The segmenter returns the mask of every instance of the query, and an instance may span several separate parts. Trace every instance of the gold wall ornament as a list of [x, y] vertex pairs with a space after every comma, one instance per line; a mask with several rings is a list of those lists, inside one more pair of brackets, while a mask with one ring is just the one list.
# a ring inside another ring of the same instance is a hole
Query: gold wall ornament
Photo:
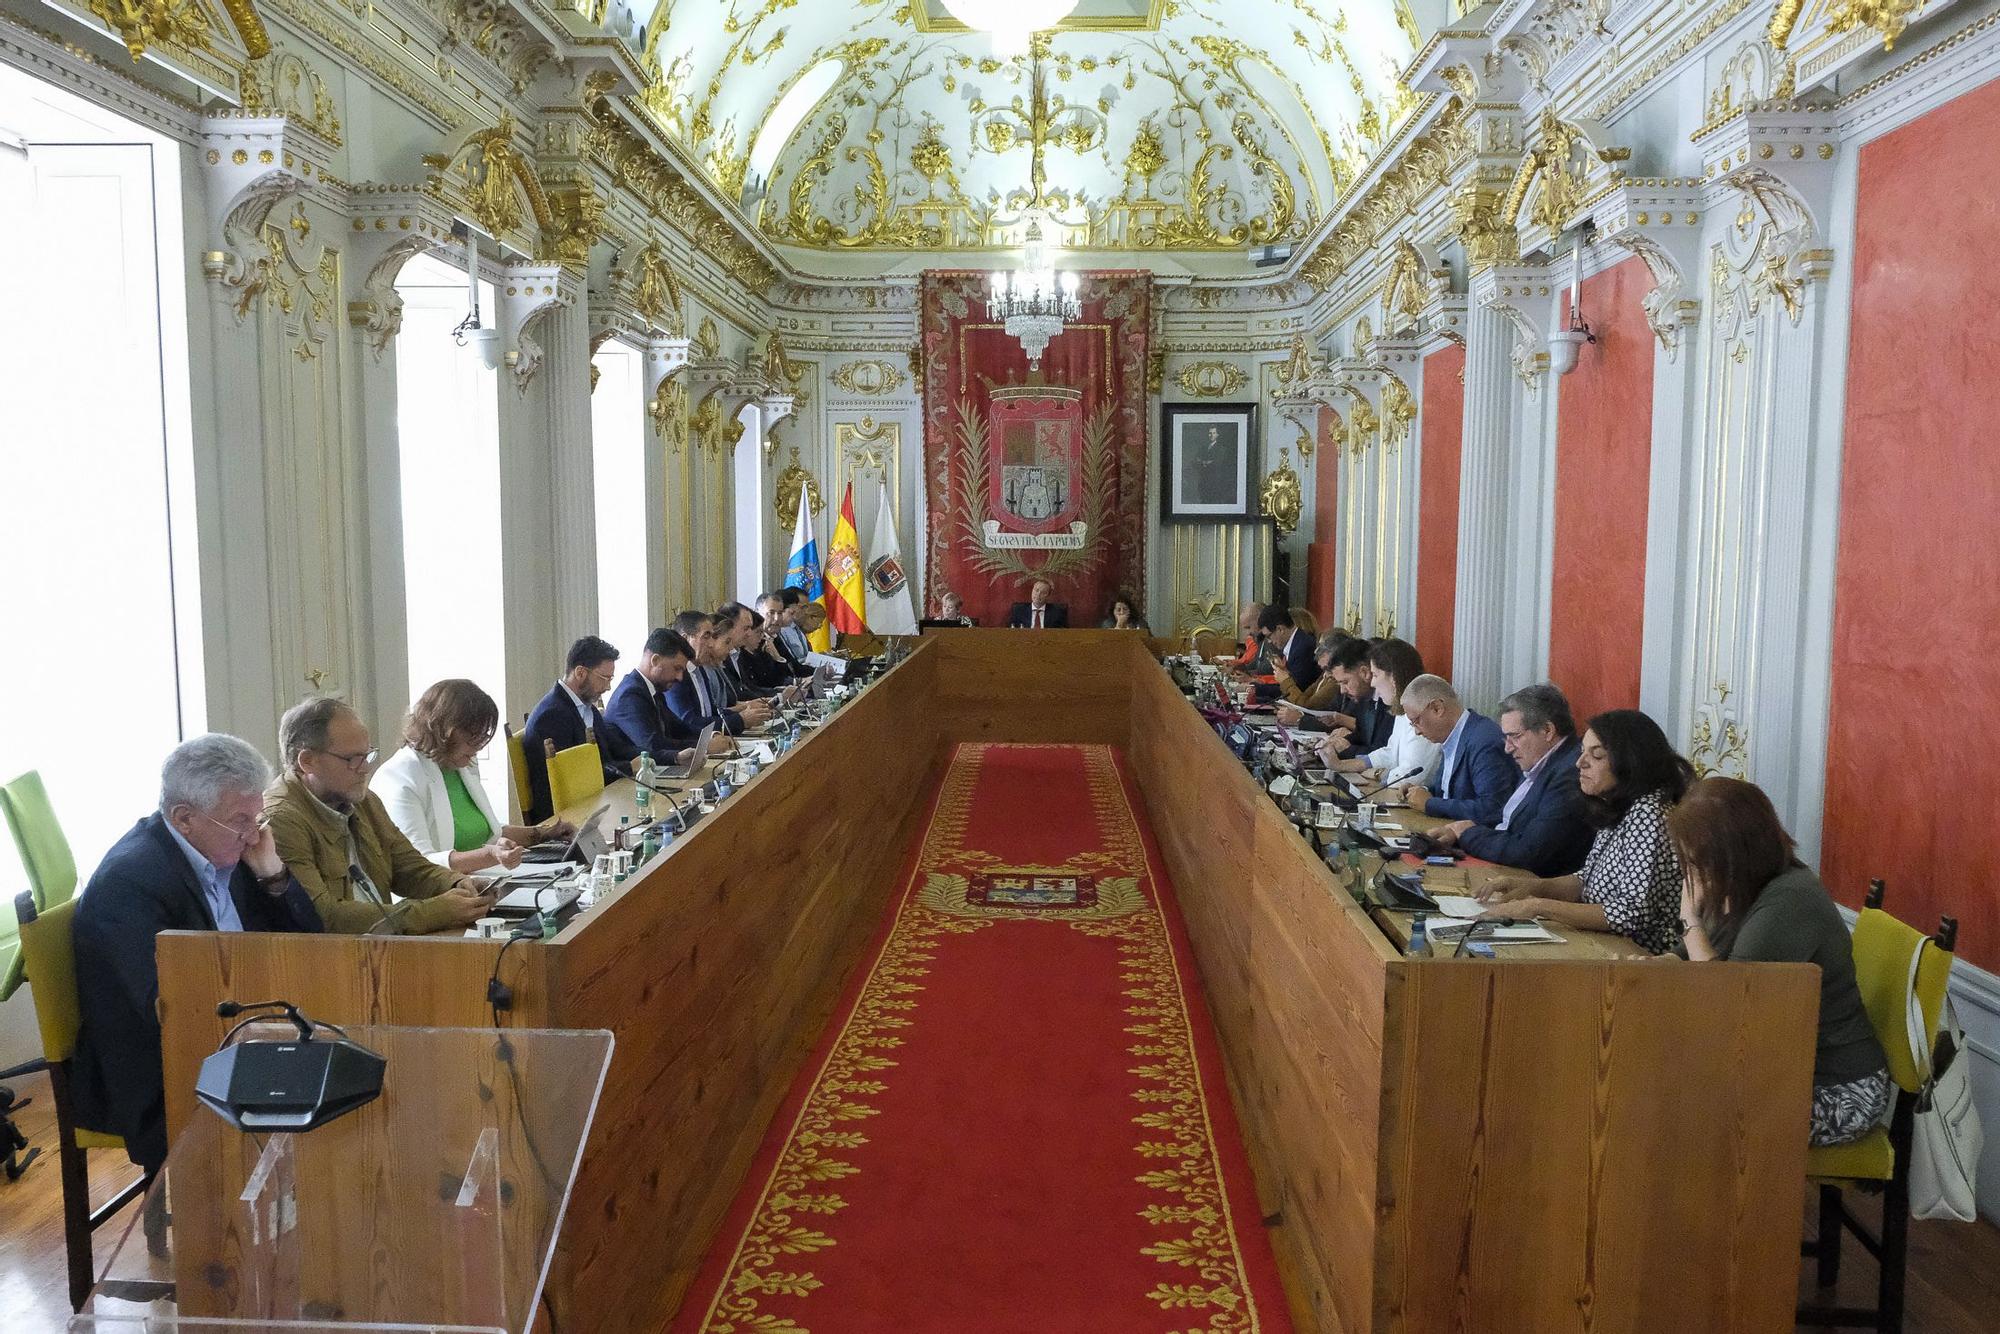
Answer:
[[1315, 371], [1307, 338], [1304, 333], [1295, 333], [1292, 339], [1287, 361], [1276, 369], [1276, 374], [1280, 382], [1289, 386], [1300, 386], [1309, 381]]
[[1476, 272], [1500, 263], [1513, 262], [1518, 256], [1518, 237], [1513, 225], [1503, 218], [1501, 197], [1475, 182], [1469, 182], [1450, 197], [1453, 230], [1465, 251], [1469, 269]]
[[636, 258], [634, 265], [636, 277], [633, 292], [633, 306], [650, 325], [672, 337], [683, 336], [686, 328], [681, 290], [663, 249], [657, 241], [649, 239]]
[[1688, 756], [1699, 778], [1717, 775], [1739, 778], [1747, 778], [1747, 731], [1727, 707], [1732, 690], [1726, 681], [1719, 680], [1714, 683], [1709, 699], [1699, 706], [1691, 732]]
[[721, 356], [721, 340], [718, 327], [713, 317], [705, 314], [700, 321], [692, 341], [694, 350], [702, 360], [714, 360]]
[[256, 115], [280, 115], [318, 135], [334, 148], [342, 146], [342, 126], [326, 82], [302, 57], [290, 51], [276, 50], [244, 64], [239, 83], [242, 110]]
[[1222, 398], [1236, 392], [1248, 382], [1248, 375], [1232, 363], [1216, 361], [1202, 361], [1186, 364], [1175, 375], [1175, 381], [1184, 393], [1195, 398]]
[[1922, 5], [1923, 0], [1837, 0], [1828, 24], [1828, 30], [1833, 33], [1843, 33], [1860, 28], [1871, 28], [1882, 36], [1884, 51], [1892, 51], [1897, 40], [1907, 28], [1911, 17]]
[[89, 11], [107, 24], [124, 43], [133, 60], [138, 62], [152, 46], [205, 50], [213, 50], [210, 19], [199, 0], [89, 0]]
[[705, 396], [697, 406], [689, 420], [689, 428], [693, 439], [705, 452], [715, 455], [733, 455], [747, 428], [739, 416], [726, 416], [719, 396], [720, 390], [714, 390]]
[[906, 378], [903, 373], [890, 363], [879, 360], [865, 360], [846, 363], [835, 370], [829, 378], [834, 385], [851, 394], [866, 396], [883, 396], [895, 393], [901, 388]]
[[[554, 218], [546, 195], [530, 161], [512, 143], [516, 126], [511, 112], [503, 110], [496, 125], [471, 132], [453, 153], [423, 155], [423, 164], [443, 173], [458, 168], [464, 183], [468, 205], [484, 229], [497, 238], [520, 231], [531, 214], [540, 231], [553, 230]], [[529, 206], [525, 214], [521, 205], [524, 196]]]
[[1780, 52], [1786, 51], [1789, 39], [1804, 8], [1805, 0], [1781, 0], [1768, 25], [1767, 35], [1772, 46]]
[[1389, 274], [1383, 285], [1384, 334], [1393, 337], [1411, 333], [1420, 326], [1425, 308], [1437, 291], [1428, 273], [1422, 256], [1407, 237], [1397, 237], [1392, 255]]
[[669, 455], [679, 452], [687, 445], [688, 420], [686, 387], [678, 376], [668, 376], [657, 386], [647, 411], [656, 436]]
[[[1522, 156], [1500, 211], [1500, 220], [1508, 226], [1518, 226], [1528, 189], [1539, 180], [1541, 189], [1529, 221], [1556, 233], [1564, 230], [1582, 200], [1588, 184], [1592, 157], [1591, 147], [1579, 130], [1561, 120], [1545, 105], [1538, 124], [1538, 143]], [[1629, 156], [1629, 150], [1605, 149], [1605, 161], [1618, 154], [1618, 161]]]
[[1417, 415], [1417, 408], [1413, 398], [1404, 382], [1393, 374], [1386, 374], [1382, 387], [1381, 398], [1382, 407], [1381, 422], [1384, 443], [1392, 453], [1406, 443]]
[[1380, 430], [1380, 420], [1373, 408], [1364, 400], [1356, 396], [1353, 400], [1353, 407], [1348, 416], [1348, 425], [1346, 433], [1351, 453], [1357, 458], [1361, 457], [1374, 442]]
[[789, 451], [789, 463], [777, 478], [773, 508], [781, 527], [788, 528], [797, 522], [801, 494], [805, 496], [808, 513], [818, 515], [825, 506], [818, 482], [809, 471], [801, 465], [799, 447], [793, 444]]
[[[1452, 177], [1473, 152], [1472, 134], [1466, 108], [1470, 103], [1454, 97], [1434, 119], [1428, 132], [1416, 137], [1394, 163], [1381, 172], [1367, 193], [1349, 208], [1348, 215], [1301, 265], [1300, 276], [1316, 291], [1326, 291], [1356, 262], [1369, 255], [1384, 237], [1401, 228], [1419, 200]], [[1490, 227], [1493, 199], [1487, 199], [1488, 211], [1482, 222]], [[1455, 232], [1461, 231], [1458, 204], [1454, 203]], [[1493, 253], [1494, 245], [1481, 241], [1487, 253]], [[1511, 236], [1496, 243], [1503, 251]]]
[[1297, 434], [1294, 444], [1302, 460], [1310, 460], [1314, 455], [1317, 447], [1312, 433], [1299, 423], [1293, 422], [1294, 428]]
[[1260, 491], [1261, 512], [1273, 520], [1280, 534], [1288, 535], [1297, 529], [1302, 513], [1302, 490], [1299, 475], [1291, 465], [1289, 447], [1282, 448], [1278, 466], [1262, 480]]
[[592, 249], [602, 234], [606, 200], [598, 194], [587, 170], [566, 174], [562, 180], [547, 187], [550, 223], [542, 232], [536, 254], [538, 261], [580, 269], [588, 267]]
[[1149, 395], [1158, 396], [1165, 390], [1167, 351], [1164, 347], [1155, 347], [1148, 351], [1146, 371], [1146, 390]]
[[444, 0], [439, 8], [447, 46], [467, 45], [492, 62], [508, 78], [516, 95], [526, 92], [555, 54], [535, 28], [511, 5], [500, 0]]
[[1357, 320], [1352, 333], [1351, 344], [1353, 355], [1357, 358], [1365, 360], [1370, 358], [1375, 337], [1372, 325], [1368, 318], [1364, 315]]

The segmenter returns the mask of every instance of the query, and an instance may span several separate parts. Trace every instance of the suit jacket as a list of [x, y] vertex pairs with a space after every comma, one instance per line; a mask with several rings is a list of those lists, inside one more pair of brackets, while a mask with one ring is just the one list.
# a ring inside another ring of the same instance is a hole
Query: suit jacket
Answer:
[[[193, 869], [162, 816], [156, 812], [141, 820], [106, 853], [78, 902], [72, 922], [81, 1023], [71, 1069], [71, 1088], [79, 1125], [123, 1136], [131, 1160], [152, 1171], [167, 1157], [155, 936], [166, 930], [213, 931], [217, 926]], [[275, 897], [260, 889], [248, 867], [239, 865], [228, 884], [245, 930], [319, 932], [320, 920], [296, 879]]]
[[[1295, 686], [1302, 691], [1310, 690], [1323, 674], [1317, 660], [1317, 645], [1315, 637], [1302, 630], [1294, 629], [1290, 639], [1283, 647], [1284, 662]], [[1274, 682], [1257, 686], [1256, 694], [1259, 699], [1268, 700], [1277, 699], [1280, 687]], [[1270, 645], [1273, 654], [1277, 653], [1277, 646]]]
[[779, 660], [779, 664], [790, 679], [804, 679], [812, 677], [816, 670], [805, 658], [803, 652], [795, 648], [790, 637], [784, 634], [773, 635], [771, 642]]
[[1532, 778], [1523, 777], [1526, 787], [1505, 830], [1478, 824], [1461, 835], [1458, 843], [1469, 854], [1498, 864], [1519, 868], [1545, 878], [1570, 874], [1581, 868], [1596, 833], [1588, 818], [1575, 767], [1581, 742], [1571, 737], [1560, 743], [1546, 758]]
[[[448, 868], [455, 843], [455, 823], [443, 771], [437, 762], [406, 745], [380, 766], [369, 782], [370, 790], [380, 797], [389, 818], [419, 852], [436, 865]], [[493, 808], [474, 764], [458, 772], [467, 792], [497, 838], [505, 824]]]
[[[522, 735], [530, 783], [531, 807], [523, 814], [527, 824], [539, 823], [554, 814], [547, 774], [544, 741], [553, 741], [558, 752], [583, 744], [589, 737], [571, 695], [559, 680], [531, 711]], [[638, 753], [620, 732], [606, 726], [603, 714], [593, 706], [591, 730], [599, 746], [607, 782], [630, 776], [631, 764]]]
[[650, 754], [658, 760], [667, 760], [692, 743], [696, 736], [667, 705], [667, 691], [655, 691], [647, 680], [635, 669], [628, 672], [611, 694], [605, 709], [606, 720], [633, 750]]
[[[1506, 752], [1499, 725], [1493, 720], [1468, 709], [1448, 780], [1428, 800], [1423, 813], [1448, 820], [1470, 820], [1479, 825], [1495, 825], [1500, 820], [1506, 801], [1522, 778], [1519, 767]], [[1444, 761], [1440, 760], [1439, 774], [1444, 774]]]
[[[1044, 605], [1043, 628], [1068, 628], [1068, 609], [1066, 604], [1050, 602]], [[1011, 628], [1028, 628], [1032, 622], [1032, 608], [1030, 603], [1024, 601], [1011, 604], [1007, 625]]]
[[[282, 775], [267, 791], [266, 813], [280, 857], [307, 893], [326, 930], [362, 934], [383, 925], [408, 934], [421, 934], [456, 926], [440, 897], [460, 882], [460, 875], [427, 859], [392, 820], [381, 797], [371, 789], [345, 816], [316, 799], [295, 775]], [[352, 870], [357, 868], [380, 893], [392, 899], [387, 908], [355, 885]]]
[[667, 693], [667, 705], [685, 726], [696, 731], [712, 726], [733, 736], [745, 730], [741, 713], [729, 707], [730, 701], [720, 674], [716, 669], [690, 664], [688, 671]]
[[752, 698], [769, 698], [777, 693], [777, 687], [786, 683], [788, 676], [781, 676], [776, 682], [765, 680], [766, 671], [756, 660], [761, 659], [775, 668], [776, 664], [760, 652], [739, 650], [733, 650], [725, 660], [721, 669], [736, 702]]

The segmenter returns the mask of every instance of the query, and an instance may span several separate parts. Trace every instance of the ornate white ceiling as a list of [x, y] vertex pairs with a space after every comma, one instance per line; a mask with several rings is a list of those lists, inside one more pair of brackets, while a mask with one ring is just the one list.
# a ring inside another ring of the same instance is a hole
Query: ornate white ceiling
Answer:
[[[653, 84], [643, 99], [649, 111], [778, 244], [827, 250], [970, 250], [1018, 245], [1023, 211], [1038, 202], [1033, 162], [1043, 162], [1038, 198], [1067, 249], [1216, 250], [1301, 237], [1326, 212], [1417, 102], [1397, 80], [1423, 34], [1439, 27], [1447, 0], [1081, 0], [1074, 15], [1037, 47], [1043, 94], [1037, 99], [1035, 57], [997, 58], [988, 35], [964, 31], [936, 0], [633, 0], [631, 20], [642, 27]], [[832, 85], [758, 156], [772, 163], [762, 181], [751, 167], [752, 148], [790, 91]]]

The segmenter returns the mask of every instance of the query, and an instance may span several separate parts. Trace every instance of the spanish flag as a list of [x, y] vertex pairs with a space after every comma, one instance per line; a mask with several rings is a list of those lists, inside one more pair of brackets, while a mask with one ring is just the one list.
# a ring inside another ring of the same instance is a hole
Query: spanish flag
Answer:
[[824, 568], [825, 599], [829, 624], [844, 635], [867, 633], [864, 597], [865, 569], [854, 514], [851, 481], [846, 488]]

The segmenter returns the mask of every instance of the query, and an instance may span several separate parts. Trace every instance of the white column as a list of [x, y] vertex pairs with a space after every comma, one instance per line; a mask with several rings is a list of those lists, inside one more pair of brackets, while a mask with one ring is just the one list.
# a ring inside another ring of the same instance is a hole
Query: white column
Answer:
[[1504, 315], [1477, 303], [1467, 314], [1467, 358], [1461, 452], [1453, 656], [1454, 683], [1469, 702], [1489, 705], [1500, 697], [1505, 656], [1505, 592], [1507, 585], [1507, 506], [1511, 485], [1511, 438], [1515, 372], [1511, 357], [1515, 330]]
[[[545, 356], [539, 375], [547, 422], [554, 597], [553, 626], [556, 641], [565, 646], [582, 635], [598, 633], [598, 614], [593, 443], [591, 434], [589, 316], [581, 301], [553, 307], [535, 326]], [[639, 646], [619, 644], [624, 656], [635, 657]], [[643, 486], [644, 478], [631, 478], [631, 485]]]

